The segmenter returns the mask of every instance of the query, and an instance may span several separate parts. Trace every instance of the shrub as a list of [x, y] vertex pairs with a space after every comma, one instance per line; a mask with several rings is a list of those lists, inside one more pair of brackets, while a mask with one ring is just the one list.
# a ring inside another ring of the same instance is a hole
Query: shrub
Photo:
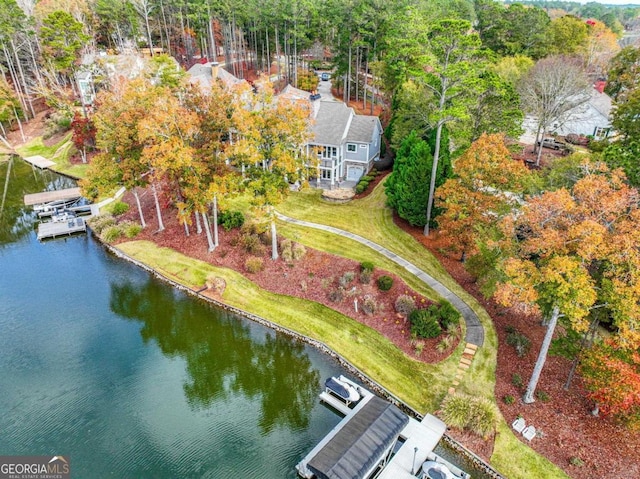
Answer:
[[574, 456], [569, 459], [569, 463], [574, 466], [578, 467], [582, 467], [585, 465], [584, 461], [580, 458], [576, 456]]
[[520, 374], [516, 373], [513, 373], [512, 376], [511, 382], [514, 386], [518, 388], [522, 388], [524, 386], [524, 382]]
[[537, 390], [535, 394], [536, 398], [541, 401], [543, 402], [547, 402], [551, 399], [549, 394], [546, 392], [542, 390]]
[[436, 347], [436, 350], [441, 353], [446, 351], [447, 350], [453, 345], [455, 340], [455, 336], [448, 335], [443, 338], [443, 339], [439, 341]]
[[345, 288], [350, 284], [353, 282], [355, 275], [356, 274], [350, 271], [347, 271], [340, 277], [338, 281], [341, 287]]
[[383, 275], [378, 278], [377, 282], [378, 288], [382, 291], [387, 291], [391, 289], [393, 285], [393, 280], [390, 276]]
[[271, 230], [268, 230], [258, 234], [258, 237], [260, 241], [263, 245], [271, 247], [272, 243], [272, 234]]
[[262, 271], [264, 267], [264, 262], [262, 258], [251, 256], [246, 259], [244, 264], [246, 272], [252, 273], [256, 273]]
[[364, 176], [363, 176], [360, 181], [369, 183], [374, 180], [374, 176], [368, 175]]
[[514, 404], [515, 400], [514, 396], [510, 395], [505, 395], [503, 398], [503, 402], [508, 405]]
[[439, 317], [439, 321], [443, 329], [448, 330], [451, 326], [455, 326], [459, 325], [461, 315], [450, 303], [446, 301], [442, 301], [438, 310]]
[[506, 340], [507, 344], [515, 348], [516, 352], [519, 357], [523, 357], [526, 356], [530, 349], [531, 343], [529, 339], [524, 335], [517, 331], [512, 332], [508, 333]]
[[337, 303], [342, 301], [344, 298], [344, 289], [340, 287], [333, 289], [329, 294], [329, 299], [333, 302]]
[[291, 247], [287, 247], [289, 248], [282, 249], [280, 254], [282, 258], [285, 262], [292, 262], [293, 260], [293, 255]]
[[373, 272], [367, 270], [360, 272], [360, 283], [363, 284], [369, 284], [371, 281]]
[[223, 211], [219, 213], [217, 218], [218, 224], [222, 226], [226, 231], [228, 231], [234, 228], [239, 228], [243, 226], [245, 222], [245, 218], [242, 212], [238, 211]]
[[364, 192], [367, 188], [368, 186], [368, 182], [367, 184], [363, 183], [358, 183], [355, 188], [355, 190], [356, 194], [360, 194]]
[[395, 311], [405, 316], [409, 316], [416, 308], [416, 306], [414, 298], [408, 295], [401, 295], [396, 298], [395, 304]]
[[88, 222], [90, 226], [94, 231], [95, 233], [100, 234], [104, 228], [117, 224], [115, 218], [110, 214], [103, 214], [91, 218]]
[[118, 225], [114, 224], [106, 227], [103, 229], [100, 235], [101, 238], [108, 243], [110, 243], [120, 238], [123, 233], [122, 228]]
[[263, 247], [257, 234], [246, 234], [241, 237], [241, 244], [245, 251], [249, 253], [254, 255], [258, 255], [263, 254]]
[[306, 255], [306, 250], [305, 246], [299, 243], [294, 243], [292, 247], [292, 252], [293, 258], [294, 260], [298, 260], [302, 258]]
[[486, 398], [466, 395], [458, 394], [449, 395], [443, 400], [441, 412], [442, 418], [448, 425], [460, 429], [466, 429], [482, 437], [486, 437], [494, 431], [497, 418], [496, 408], [492, 402]]
[[433, 338], [441, 334], [441, 328], [437, 320], [435, 306], [431, 306], [426, 309], [416, 309], [408, 316], [411, 324], [411, 333], [417, 337], [426, 338]]
[[374, 263], [369, 261], [365, 261], [360, 263], [360, 268], [362, 272], [366, 271], [373, 272], [375, 267]]
[[122, 215], [128, 211], [130, 207], [127, 203], [120, 201], [116, 201], [110, 206], [110, 210], [113, 215], [116, 216]]
[[123, 231], [125, 236], [130, 239], [135, 237], [142, 231], [142, 227], [140, 224], [133, 222], [126, 222], [122, 224]]
[[363, 299], [363, 301], [361, 307], [361, 309], [365, 314], [370, 315], [374, 314], [378, 308], [378, 306], [373, 298], [369, 296], [368, 296]]

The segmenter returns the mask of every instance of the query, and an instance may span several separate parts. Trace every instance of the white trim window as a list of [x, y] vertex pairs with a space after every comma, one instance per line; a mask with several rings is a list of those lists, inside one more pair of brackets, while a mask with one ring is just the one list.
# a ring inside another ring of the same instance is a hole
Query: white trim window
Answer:
[[357, 151], [357, 145], [352, 143], [348, 143], [347, 146], [347, 152], [352, 152], [352, 153]]
[[323, 169], [321, 171], [321, 178], [324, 180], [330, 180], [332, 176], [332, 172], [331, 170]]

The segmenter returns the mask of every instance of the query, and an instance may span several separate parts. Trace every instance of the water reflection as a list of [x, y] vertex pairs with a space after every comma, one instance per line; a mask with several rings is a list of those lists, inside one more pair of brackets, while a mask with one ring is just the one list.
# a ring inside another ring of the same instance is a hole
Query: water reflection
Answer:
[[38, 219], [30, 207], [24, 207], [24, 195], [30, 193], [68, 188], [75, 186], [75, 181], [48, 171], [39, 171], [18, 157], [12, 156], [6, 161], [0, 163], [0, 247], [13, 242], [17, 242], [31, 232]]
[[155, 341], [167, 357], [180, 356], [186, 361], [187, 376], [183, 389], [191, 409], [206, 409], [218, 401], [227, 400], [237, 393], [260, 402], [259, 429], [264, 436], [278, 426], [298, 430], [308, 427], [309, 414], [314, 404], [319, 382], [319, 372], [313, 368], [303, 344], [271, 331], [259, 330], [234, 316], [179, 294], [167, 295], [167, 288], [151, 278], [141, 286], [130, 283], [111, 284], [110, 309], [118, 315], [142, 323], [140, 334], [145, 342]]

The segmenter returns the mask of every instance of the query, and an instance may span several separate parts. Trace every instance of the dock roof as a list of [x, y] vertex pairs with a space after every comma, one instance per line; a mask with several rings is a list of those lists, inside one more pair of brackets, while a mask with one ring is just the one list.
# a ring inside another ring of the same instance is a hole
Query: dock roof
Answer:
[[48, 203], [53, 201], [68, 200], [81, 197], [81, 191], [79, 187], [70, 188], [61, 190], [46, 191], [40, 193], [28, 194], [24, 196], [24, 202], [26, 206], [31, 206], [37, 204]]
[[385, 453], [391, 446], [410, 419], [395, 406], [384, 400], [374, 396], [366, 405], [351, 418], [348, 422], [309, 462], [307, 466], [319, 479], [363, 479], [365, 474], [380, 461]]

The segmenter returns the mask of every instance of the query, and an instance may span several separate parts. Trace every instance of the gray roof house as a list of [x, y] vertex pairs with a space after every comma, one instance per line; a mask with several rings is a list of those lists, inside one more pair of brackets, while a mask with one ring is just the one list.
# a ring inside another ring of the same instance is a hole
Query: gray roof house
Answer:
[[364, 175], [370, 171], [380, 156], [380, 150], [382, 127], [378, 117], [356, 114], [353, 109], [341, 102], [317, 100], [311, 103], [313, 107], [311, 133], [311, 139], [307, 146], [309, 156], [316, 154], [319, 160], [318, 164], [317, 183], [323, 182], [332, 188], [344, 181], [356, 182]]

